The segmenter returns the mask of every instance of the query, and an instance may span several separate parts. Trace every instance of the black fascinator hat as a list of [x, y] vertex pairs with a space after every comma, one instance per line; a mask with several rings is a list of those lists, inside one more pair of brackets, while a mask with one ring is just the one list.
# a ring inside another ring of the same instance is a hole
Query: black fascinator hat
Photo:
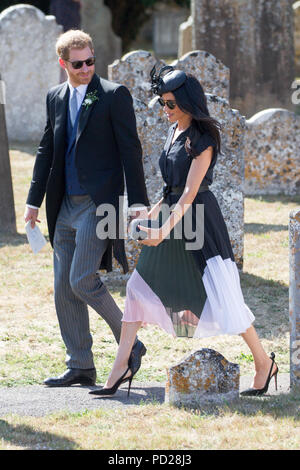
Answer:
[[193, 156], [197, 155], [196, 149], [194, 152], [194, 145], [202, 134], [207, 133], [213, 138], [216, 144], [216, 151], [219, 152], [221, 147], [220, 134], [221, 125], [217, 120], [211, 117], [207, 105], [207, 99], [203, 87], [196, 77], [181, 70], [175, 69], [171, 66], [163, 66], [158, 72], [155, 65], [150, 72], [151, 82], [151, 89], [153, 93], [160, 96], [165, 93], [172, 92], [176, 101], [178, 107], [192, 118], [191, 129], [188, 140], [186, 144], [186, 148], [188, 153]]
[[164, 66], [157, 72], [155, 65], [150, 72], [151, 82], [151, 89], [154, 94], [161, 95], [165, 93], [173, 91], [177, 89], [183, 85], [187, 78], [187, 76], [184, 72], [180, 70], [176, 70], [171, 66]]

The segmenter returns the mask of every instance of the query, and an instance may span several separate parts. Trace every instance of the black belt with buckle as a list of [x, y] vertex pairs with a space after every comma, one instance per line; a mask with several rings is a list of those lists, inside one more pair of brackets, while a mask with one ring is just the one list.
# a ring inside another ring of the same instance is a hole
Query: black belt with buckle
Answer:
[[[183, 187], [175, 186], [177, 187], [165, 185], [163, 189], [163, 196], [165, 197], [169, 195], [170, 194], [178, 195], [183, 193], [185, 187]], [[200, 186], [198, 193], [200, 193], [209, 190], [209, 186], [205, 185], [207, 186]]]

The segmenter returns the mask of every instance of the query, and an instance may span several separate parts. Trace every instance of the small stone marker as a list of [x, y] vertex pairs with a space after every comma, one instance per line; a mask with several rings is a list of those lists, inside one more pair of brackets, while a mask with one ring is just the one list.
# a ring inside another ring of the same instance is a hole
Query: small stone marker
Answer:
[[296, 391], [300, 391], [300, 206], [290, 212], [289, 233], [290, 267], [289, 303], [290, 317], [290, 385], [292, 390]]
[[206, 348], [204, 348], [193, 353], [187, 357], [180, 363], [172, 367], [168, 371], [168, 380], [166, 386], [166, 391], [165, 402], [177, 406], [197, 406], [208, 402], [217, 404], [226, 401], [233, 401], [239, 397], [239, 384], [240, 370], [238, 364], [231, 363], [224, 358], [221, 354], [214, 350]]

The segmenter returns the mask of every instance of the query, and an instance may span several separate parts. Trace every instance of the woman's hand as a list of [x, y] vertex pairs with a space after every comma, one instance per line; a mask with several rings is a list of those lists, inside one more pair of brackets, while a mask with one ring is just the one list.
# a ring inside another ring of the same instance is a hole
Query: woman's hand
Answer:
[[149, 228], [138, 225], [138, 228], [142, 231], [146, 232], [147, 234], [147, 238], [143, 240], [138, 240], [138, 243], [141, 244], [149, 246], [157, 246], [162, 242], [164, 238], [163, 236], [162, 229], [160, 228]]

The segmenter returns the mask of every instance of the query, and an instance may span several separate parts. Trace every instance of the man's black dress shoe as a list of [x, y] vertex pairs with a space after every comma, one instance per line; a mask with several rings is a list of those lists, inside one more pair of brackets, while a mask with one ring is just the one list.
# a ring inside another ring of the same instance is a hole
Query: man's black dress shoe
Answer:
[[80, 369], [70, 368], [58, 377], [53, 377], [47, 378], [44, 382], [45, 385], [53, 387], [59, 387], [70, 386], [75, 384], [86, 385], [95, 385], [96, 381], [96, 369]]
[[137, 340], [137, 341], [133, 347], [130, 355], [128, 364], [133, 375], [135, 375], [139, 369], [141, 365], [142, 356], [144, 356], [145, 355], [147, 350], [143, 343], [139, 340]]

